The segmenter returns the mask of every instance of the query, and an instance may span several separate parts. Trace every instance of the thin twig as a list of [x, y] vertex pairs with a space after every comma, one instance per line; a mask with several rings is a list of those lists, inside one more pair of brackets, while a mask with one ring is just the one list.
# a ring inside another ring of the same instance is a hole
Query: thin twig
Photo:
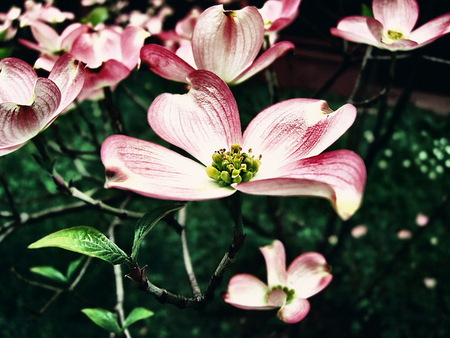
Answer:
[[[188, 307], [196, 309], [203, 309], [214, 297], [215, 292], [221, 281], [226, 270], [235, 260], [237, 255], [245, 240], [245, 235], [243, 230], [241, 204], [240, 197], [240, 193], [238, 191], [230, 197], [231, 201], [231, 207], [234, 221], [233, 238], [228, 251], [224, 255], [211, 277], [207, 288], [204, 294], [201, 298], [189, 298], [176, 294], [172, 293], [153, 284], [146, 278], [141, 278], [139, 287], [151, 294], [161, 303], [170, 303], [180, 308], [184, 308]], [[145, 269], [138, 269], [141, 271], [145, 272]]]
[[73, 293], [76, 286], [81, 280], [85, 273], [91, 261], [91, 257], [88, 257], [82, 268], [77, 276], [69, 286], [65, 288], [60, 288], [30, 280], [24, 277], [15, 270], [13, 266], [11, 269], [12, 273], [19, 279], [30, 285], [48, 290], [55, 292], [50, 299], [37, 311], [33, 311], [35, 315], [40, 315], [44, 314], [47, 310], [62, 294], [67, 292], [69, 293]]
[[[113, 265], [115, 279], [116, 291], [116, 301], [115, 310], [118, 316], [119, 322], [122, 327], [125, 320], [124, 305], [124, 301], [125, 297], [124, 296], [123, 275], [121, 266], [121, 264]], [[110, 225], [108, 229], [108, 233], [109, 239], [113, 242], [115, 242], [115, 236], [114, 231], [116, 226], [120, 225], [119, 221], [116, 218]], [[128, 329], [124, 329], [123, 333], [125, 337], [132, 337]]]
[[193, 295], [195, 299], [201, 299], [202, 295], [201, 290], [197, 281], [194, 270], [192, 264], [187, 241], [186, 234], [186, 206], [178, 212], [179, 217], [178, 222], [182, 226], [182, 230], [180, 235], [182, 246], [183, 258], [185, 267], [189, 280], [192, 289]]

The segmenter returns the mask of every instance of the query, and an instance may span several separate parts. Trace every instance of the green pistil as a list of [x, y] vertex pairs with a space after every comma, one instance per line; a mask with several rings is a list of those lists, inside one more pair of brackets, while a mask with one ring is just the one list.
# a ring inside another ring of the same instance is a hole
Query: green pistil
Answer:
[[233, 144], [230, 151], [226, 151], [225, 149], [221, 149], [212, 155], [212, 165], [207, 167], [206, 171], [209, 177], [217, 181], [220, 185], [225, 186], [231, 185], [233, 183], [237, 183], [246, 182], [252, 179], [257, 172], [261, 164], [261, 155], [259, 158], [255, 158], [252, 154], [251, 148], [247, 153], [241, 153], [242, 149], [239, 144]]
[[272, 287], [267, 293], [266, 297], [268, 298], [271, 292], [275, 290], [282, 290], [286, 295], [286, 303], [288, 303], [292, 300], [293, 300], [295, 294], [295, 290], [289, 288], [284, 286], [278, 285], [279, 286]]

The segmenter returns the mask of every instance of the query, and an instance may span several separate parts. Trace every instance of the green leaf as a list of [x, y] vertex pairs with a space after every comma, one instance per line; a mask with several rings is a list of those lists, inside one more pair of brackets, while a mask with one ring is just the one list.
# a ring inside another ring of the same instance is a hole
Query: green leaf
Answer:
[[186, 205], [183, 203], [175, 203], [177, 204], [164, 205], [156, 208], [151, 211], [143, 216], [137, 223], [135, 230], [134, 238], [131, 257], [135, 261], [137, 258], [139, 250], [143, 240], [150, 230], [164, 217], [171, 213], [180, 209]]
[[57, 247], [76, 252], [89, 256], [102, 259], [112, 264], [120, 264], [129, 262], [129, 259], [126, 253], [118, 247], [115, 243], [110, 240], [102, 233], [96, 229], [88, 226], [79, 226], [75, 227], [64, 229], [51, 234], [29, 245], [28, 248], [33, 249], [47, 247]]
[[131, 312], [125, 320], [123, 325], [124, 329], [128, 327], [138, 321], [153, 316], [154, 314], [153, 312], [142, 307], [135, 307]]
[[84, 17], [81, 21], [83, 23], [92, 23], [93, 26], [96, 26], [97, 24], [105, 22], [109, 17], [108, 9], [105, 7], [97, 7], [91, 11], [88, 16]]
[[74, 273], [83, 261], [84, 259], [84, 257], [83, 256], [78, 259], [71, 262], [70, 263], [67, 269], [67, 273], [66, 275], [68, 280], [70, 280]]
[[[13, 52], [13, 48], [8, 48], [4, 47], [6, 48], [0, 48], [0, 59], [7, 58], [5, 57], [9, 57], [11, 56]], [[0, 43], [2, 41], [1, 37], [0, 39]]]
[[373, 13], [371, 8], [365, 4], [362, 4], [362, 16], [369, 17], [373, 18]]
[[122, 331], [117, 320], [116, 316], [111, 312], [107, 310], [98, 308], [86, 308], [81, 310], [85, 314], [96, 324], [106, 330], [112, 332], [119, 335]]
[[51, 266], [36, 266], [30, 268], [30, 271], [34, 273], [48, 278], [54, 281], [62, 283], [67, 283], [68, 279], [61, 272], [55, 268]]

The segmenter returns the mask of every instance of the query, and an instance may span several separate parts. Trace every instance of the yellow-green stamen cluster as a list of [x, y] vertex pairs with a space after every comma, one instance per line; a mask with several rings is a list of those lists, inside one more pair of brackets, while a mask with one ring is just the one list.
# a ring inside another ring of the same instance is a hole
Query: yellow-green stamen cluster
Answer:
[[212, 165], [207, 167], [206, 171], [209, 177], [217, 181], [220, 185], [225, 186], [231, 185], [233, 183], [237, 183], [246, 182], [253, 178], [261, 164], [261, 155], [259, 158], [255, 158], [252, 154], [251, 148], [247, 153], [241, 153], [242, 149], [239, 144], [233, 144], [230, 151], [226, 151], [225, 148], [215, 152], [212, 156], [213, 161]]
[[400, 39], [406, 39], [405, 35], [400, 31], [394, 30], [388, 30], [388, 31], [383, 33], [382, 36], [382, 42], [387, 44], [391, 44]]
[[282, 290], [286, 295], [286, 303], [288, 303], [292, 300], [293, 300], [295, 294], [295, 290], [289, 288], [284, 286], [279, 285], [274, 287], [273, 287], [267, 292], [266, 297], [268, 298], [271, 292], [275, 290]]

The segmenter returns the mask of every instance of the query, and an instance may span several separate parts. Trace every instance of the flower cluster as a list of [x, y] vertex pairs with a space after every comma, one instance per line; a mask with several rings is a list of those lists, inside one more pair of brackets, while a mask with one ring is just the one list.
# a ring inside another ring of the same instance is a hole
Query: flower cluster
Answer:
[[[13, 7], [6, 13], [0, 13], [0, 41], [11, 41], [20, 29], [29, 29], [32, 39], [18, 38], [19, 44], [39, 53], [33, 66], [49, 73], [48, 77], [39, 76], [31, 65], [18, 58], [7, 57], [0, 59], [0, 157], [13, 152], [50, 126], [53, 121], [75, 101], [103, 99], [106, 88], [113, 90], [142, 63], [162, 78], [186, 84], [186, 92], [182, 94], [162, 93], [147, 108], [147, 123], [157, 136], [180, 151], [125, 134], [109, 135], [102, 142], [100, 156], [106, 175], [105, 187], [126, 190], [148, 197], [167, 200], [196, 201], [224, 198], [238, 193], [273, 196], [307, 196], [327, 199], [341, 220], [349, 220], [361, 206], [366, 182], [366, 167], [360, 156], [351, 150], [326, 150], [347, 132], [357, 118], [357, 108], [349, 103], [332, 109], [324, 99], [296, 98], [275, 102], [255, 116], [246, 126], [242, 126], [238, 105], [229, 86], [243, 83], [295, 48], [291, 41], [278, 41], [279, 32], [297, 19], [301, 0], [266, 0], [261, 8], [250, 6], [231, 10], [223, 5], [232, 1], [220, 1], [206, 9], [195, 7], [170, 30], [165, 30], [164, 22], [175, 11], [163, 1], [152, 0], [146, 12], [134, 11], [125, 13], [126, 1], [115, 2], [114, 12], [105, 6], [93, 20], [88, 18], [62, 26], [55, 26], [75, 19], [75, 14], [53, 7], [53, 1], [38, 2], [27, 0], [22, 8]], [[302, 254], [286, 269], [284, 245], [278, 240], [260, 249], [267, 264], [267, 284], [248, 274], [239, 274], [231, 279], [224, 300], [241, 309], [279, 309], [278, 317], [287, 323], [295, 323], [306, 317], [310, 306], [307, 298], [321, 291], [331, 282], [332, 276], [325, 259], [320, 253], [311, 252]], [[372, 0], [373, 17], [353, 16], [342, 19], [331, 31], [332, 35], [354, 42], [366, 44], [390, 51], [408, 51], [422, 47], [450, 32], [450, 13], [442, 15], [415, 29], [419, 14], [417, 0]], [[108, 5], [106, 0], [82, 0], [82, 6]], [[366, 235], [365, 225], [353, 228], [352, 235], [356, 238]], [[140, 278], [148, 285], [144, 267]], [[428, 219], [418, 219], [417, 224], [425, 226]], [[411, 234], [399, 233], [399, 238], [409, 238]], [[153, 43], [145, 43], [150, 36]]]

